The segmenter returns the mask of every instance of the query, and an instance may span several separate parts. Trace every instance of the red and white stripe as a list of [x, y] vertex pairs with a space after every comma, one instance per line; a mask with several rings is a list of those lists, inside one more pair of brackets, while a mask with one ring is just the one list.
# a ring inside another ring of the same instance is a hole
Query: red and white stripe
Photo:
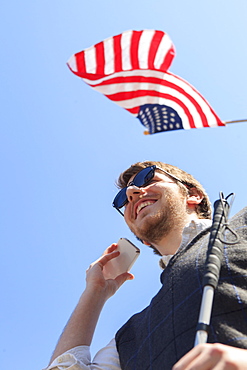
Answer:
[[68, 62], [68, 65], [73, 72], [80, 77], [89, 79], [93, 81], [104, 76], [108, 76], [118, 72], [140, 69], [153, 69], [162, 71], [166, 71], [169, 67], [175, 54], [174, 46], [168, 35], [161, 31], [149, 30], [141, 31], [126, 31], [119, 35], [111, 37], [87, 49], [72, 56]]
[[127, 31], [121, 34], [107, 39], [83, 51], [72, 56], [68, 62], [68, 65], [71, 70], [93, 88], [103, 94], [116, 103], [127, 110], [134, 115], [137, 116], [141, 106], [145, 104], [157, 104], [169, 106], [176, 110], [182, 120], [184, 129], [206, 127], [223, 126], [224, 124], [218, 117], [207, 102], [195, 88], [183, 79], [167, 71], [175, 54], [175, 49], [168, 35], [161, 31], [149, 30], [142, 31]]

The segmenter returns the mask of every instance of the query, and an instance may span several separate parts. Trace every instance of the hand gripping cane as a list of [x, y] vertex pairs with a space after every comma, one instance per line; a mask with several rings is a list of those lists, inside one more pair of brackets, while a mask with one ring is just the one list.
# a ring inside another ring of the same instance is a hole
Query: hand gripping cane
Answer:
[[[227, 200], [229, 197], [234, 195], [233, 193], [229, 194], [225, 200], [222, 191], [220, 194], [220, 199], [214, 203], [214, 210], [213, 221], [209, 240], [207, 256], [205, 268], [205, 273], [203, 279], [203, 292], [198, 323], [194, 346], [198, 344], [207, 342], [208, 333], [213, 303], [214, 291], [218, 283], [224, 244], [234, 244], [238, 242], [238, 237], [236, 233], [231, 230], [227, 224], [227, 222], [230, 206]], [[237, 239], [233, 242], [227, 242], [223, 240], [223, 234], [226, 230], [227, 228]]]

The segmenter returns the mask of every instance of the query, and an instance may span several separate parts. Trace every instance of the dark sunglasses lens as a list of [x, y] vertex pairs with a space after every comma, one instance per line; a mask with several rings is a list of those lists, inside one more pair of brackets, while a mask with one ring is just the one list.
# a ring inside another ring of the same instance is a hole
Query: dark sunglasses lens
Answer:
[[[137, 174], [134, 178], [132, 184], [133, 184], [138, 187], [140, 187], [146, 185], [154, 176], [154, 174], [156, 166], [153, 166], [145, 168], [138, 173]], [[127, 187], [122, 189], [121, 189], [114, 199], [113, 204], [114, 208], [119, 208], [123, 207], [126, 203], [127, 202], [127, 198], [126, 191]]]
[[113, 204], [114, 207], [116, 208], [120, 208], [124, 206], [127, 200], [126, 193], [126, 188], [122, 188], [124, 189], [121, 189], [114, 199]]
[[154, 173], [155, 169], [154, 167], [149, 167], [140, 171], [135, 177], [133, 182], [135, 186], [140, 187], [144, 185], [148, 184], [149, 181], [154, 177]]

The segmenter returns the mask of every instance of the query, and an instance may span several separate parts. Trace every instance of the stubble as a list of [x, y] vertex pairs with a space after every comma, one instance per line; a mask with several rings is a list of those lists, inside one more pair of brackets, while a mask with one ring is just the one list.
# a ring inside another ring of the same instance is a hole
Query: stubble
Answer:
[[181, 195], [178, 199], [174, 199], [173, 195], [166, 192], [164, 206], [158, 211], [155, 214], [147, 215], [144, 219], [141, 227], [130, 227], [131, 231], [140, 239], [145, 241], [150, 244], [156, 244], [162, 239], [167, 236], [176, 229], [181, 229], [181, 226], [184, 222], [186, 216], [186, 212], [184, 208], [184, 197]]

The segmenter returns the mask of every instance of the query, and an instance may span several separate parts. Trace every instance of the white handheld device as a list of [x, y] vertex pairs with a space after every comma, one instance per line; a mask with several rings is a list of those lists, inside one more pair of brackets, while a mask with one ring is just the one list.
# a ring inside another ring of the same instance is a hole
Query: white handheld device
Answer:
[[140, 254], [140, 249], [127, 239], [125, 238], [120, 238], [117, 244], [117, 249], [115, 250], [120, 252], [119, 256], [107, 262], [107, 263], [103, 268], [103, 274], [106, 279], [113, 279], [117, 277], [119, 275], [130, 270], [136, 260]]

